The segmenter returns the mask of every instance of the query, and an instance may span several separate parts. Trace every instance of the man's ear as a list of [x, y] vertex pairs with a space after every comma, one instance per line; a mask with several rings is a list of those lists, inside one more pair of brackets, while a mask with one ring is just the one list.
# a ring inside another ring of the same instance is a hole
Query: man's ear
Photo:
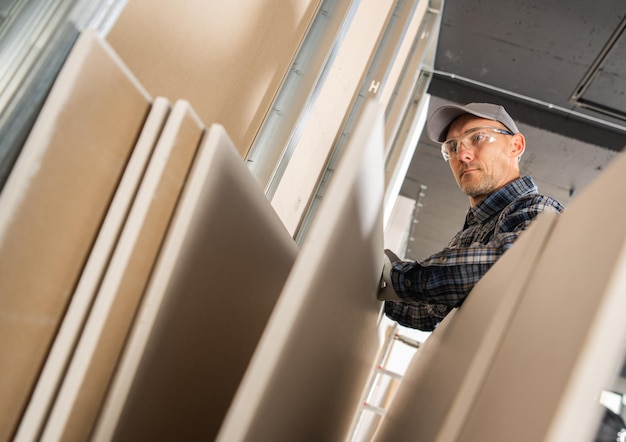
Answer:
[[511, 151], [511, 156], [518, 158], [524, 153], [525, 149], [525, 138], [520, 132], [512, 136], [512, 141], [510, 145]]

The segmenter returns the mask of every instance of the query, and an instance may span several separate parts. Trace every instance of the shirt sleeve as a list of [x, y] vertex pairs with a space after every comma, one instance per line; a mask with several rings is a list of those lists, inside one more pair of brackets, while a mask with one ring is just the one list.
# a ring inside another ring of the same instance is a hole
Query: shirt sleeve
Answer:
[[418, 329], [424, 331], [433, 331], [437, 325], [453, 308], [442, 305], [434, 305], [419, 303], [413, 303], [386, 301], [384, 307], [384, 311], [387, 316], [395, 320], [401, 325], [411, 328]]
[[447, 309], [446, 313], [455, 307], [460, 306], [474, 286], [520, 235], [540, 213], [546, 210], [562, 212], [562, 206], [553, 199], [536, 195], [520, 202], [502, 212], [497, 221], [493, 234], [487, 243], [474, 242], [467, 245], [449, 247], [421, 261], [403, 261], [395, 263], [391, 272], [391, 278], [394, 289], [405, 302], [385, 302], [385, 314], [400, 324], [423, 330], [432, 330], [442, 318], [433, 315], [433, 309], [426, 309], [425, 305], [438, 306], [436, 311], [440, 313]]

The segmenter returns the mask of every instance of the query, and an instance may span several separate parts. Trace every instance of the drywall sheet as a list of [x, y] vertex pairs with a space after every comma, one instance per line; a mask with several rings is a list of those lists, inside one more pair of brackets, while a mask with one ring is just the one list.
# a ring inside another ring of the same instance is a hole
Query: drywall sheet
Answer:
[[343, 440], [347, 437], [370, 373], [379, 344], [377, 322], [380, 303], [375, 299], [382, 266], [383, 235], [382, 226], [383, 171], [383, 111], [372, 101], [365, 108], [340, 161], [302, 248], [218, 436], [217, 441], [242, 441], [323, 440]]
[[189, 100], [205, 123], [218, 122], [224, 126], [243, 156], [246, 154], [285, 75], [291, 67], [291, 62], [321, 1], [316, 0], [237, 0], [226, 2], [195, 0], [156, 3], [151, 0], [129, 0], [107, 39], [152, 94]]
[[113, 195], [150, 108], [151, 98], [140, 85], [108, 45], [91, 32], [85, 32], [78, 39], [56, 81], [9, 177], [0, 198], [0, 374], [0, 439], [5, 440], [13, 433], [38, 375]]
[[490, 369], [489, 377], [477, 397], [459, 440], [513, 440], [586, 441], [593, 440], [601, 418], [602, 408], [598, 401], [602, 389], [610, 389], [623, 361], [626, 330], [626, 205], [615, 202], [615, 195], [626, 189], [626, 157], [622, 154], [570, 204], [558, 221], [528, 285]]
[[153, 152], [112, 256], [96, 295], [92, 308], [58, 394], [43, 434], [47, 440], [87, 440], [91, 431], [143, 293], [148, 281], [161, 245], [203, 134], [204, 126], [187, 101], [178, 101], [174, 105]]
[[38, 435], [79, 337], [83, 325], [93, 301], [126, 218], [150, 157], [158, 139], [170, 109], [169, 101], [162, 97], [157, 97], [154, 102], [119, 184], [81, 275], [53, 344], [19, 427], [16, 440], [35, 440]]
[[[515, 311], [527, 280], [534, 270], [537, 259], [559, 215], [545, 212], [532, 226], [523, 233], [511, 249], [504, 254], [474, 288], [462, 306], [447, 317], [434, 331], [413, 357], [399, 388], [384, 417], [375, 439], [380, 441], [439, 440], [453, 440], [469, 411], [469, 407], [486, 376], [489, 365], [498, 349], [502, 334]], [[446, 439], [445, 434], [451, 437]]]
[[94, 440], [213, 440], [235, 393], [296, 257], [297, 248], [221, 126], [213, 125], [208, 132], [192, 170], [165, 242], [98, 424]]

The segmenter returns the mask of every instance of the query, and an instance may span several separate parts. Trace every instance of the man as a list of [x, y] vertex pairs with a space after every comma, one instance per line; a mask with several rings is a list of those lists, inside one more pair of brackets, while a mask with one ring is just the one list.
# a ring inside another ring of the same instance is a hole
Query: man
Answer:
[[465, 106], [447, 105], [440, 107], [432, 114], [427, 123], [427, 133], [430, 139], [441, 143], [442, 155], [449, 164], [458, 186], [469, 198], [470, 207], [462, 230], [455, 235], [445, 249], [423, 260], [417, 261], [402, 261], [391, 251], [385, 250], [385, 261], [378, 298], [385, 301], [385, 314], [402, 325], [430, 332], [454, 308], [460, 306], [473, 287], [496, 261], [541, 212], [548, 210], [560, 212], [565, 208], [555, 199], [538, 194], [537, 187], [530, 176], [520, 177], [519, 161], [525, 149], [525, 139], [510, 116], [502, 106], [485, 103], [472, 103]]

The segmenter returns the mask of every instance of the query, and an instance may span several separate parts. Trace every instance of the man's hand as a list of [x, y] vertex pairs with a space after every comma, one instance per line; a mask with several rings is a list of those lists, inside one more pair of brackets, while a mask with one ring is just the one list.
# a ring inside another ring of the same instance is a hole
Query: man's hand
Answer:
[[383, 301], [403, 301], [394, 290], [391, 280], [391, 268], [395, 262], [401, 261], [401, 259], [391, 251], [385, 248], [384, 255], [384, 263], [382, 275], [380, 280], [378, 293], [377, 295], [377, 299]]

